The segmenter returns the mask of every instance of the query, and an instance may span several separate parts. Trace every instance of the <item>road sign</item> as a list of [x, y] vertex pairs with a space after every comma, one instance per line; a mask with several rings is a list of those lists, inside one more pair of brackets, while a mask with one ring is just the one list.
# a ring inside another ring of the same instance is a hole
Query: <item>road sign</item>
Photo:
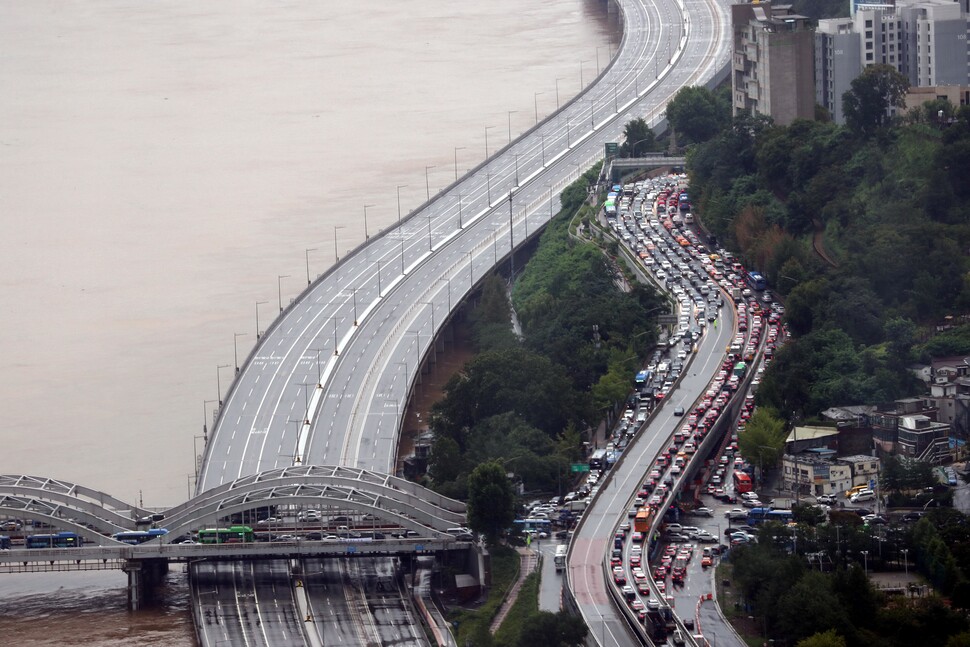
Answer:
[[678, 323], [678, 316], [675, 314], [662, 314], [657, 316], [657, 321], [658, 325], [674, 325]]
[[347, 549], [347, 553], [356, 553], [357, 549], [356, 546], [348, 546]]
[[614, 142], [605, 142], [605, 153], [606, 157], [616, 156], [618, 152], [618, 143]]
[[589, 472], [590, 469], [588, 464], [582, 463], [572, 463], [571, 466], [571, 473]]
[[415, 550], [418, 552], [424, 551], [424, 545], [422, 544], [418, 544], [415, 546]]

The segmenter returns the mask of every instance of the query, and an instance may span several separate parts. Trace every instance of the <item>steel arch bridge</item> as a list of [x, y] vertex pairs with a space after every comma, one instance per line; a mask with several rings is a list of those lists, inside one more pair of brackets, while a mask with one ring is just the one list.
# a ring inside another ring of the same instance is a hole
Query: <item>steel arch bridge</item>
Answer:
[[[364, 515], [428, 538], [447, 537], [446, 529], [465, 524], [465, 506], [460, 502], [442, 496], [424, 487], [400, 478], [362, 469], [339, 466], [293, 466], [248, 476], [208, 491], [160, 514], [160, 523], [170, 531], [161, 540], [170, 542], [204, 526], [221, 524], [233, 515], [273, 506], [303, 506], [335, 509]], [[22, 475], [0, 475], [0, 516], [43, 522], [59, 529], [74, 531], [89, 543], [105, 545], [120, 543], [109, 537], [115, 533], [138, 529], [138, 520], [149, 516], [151, 511], [128, 504], [102, 492], [74, 484], [53, 479]]]

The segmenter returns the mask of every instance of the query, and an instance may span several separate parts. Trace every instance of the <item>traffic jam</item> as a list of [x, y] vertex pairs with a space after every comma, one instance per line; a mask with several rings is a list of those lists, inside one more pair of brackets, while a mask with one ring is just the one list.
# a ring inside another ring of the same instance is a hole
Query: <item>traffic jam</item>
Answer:
[[[613, 431], [609, 451], [618, 452], [647, 421], [649, 415], [675, 387], [707, 326], [717, 326], [723, 307], [735, 308], [736, 334], [725, 353], [720, 369], [691, 410], [678, 407], [673, 413], [681, 422], [672, 430], [664, 450], [645, 469], [642, 483], [626, 515], [616, 528], [609, 558], [613, 584], [653, 641], [685, 642], [672, 614], [676, 590], [685, 588], [688, 578], [706, 577], [701, 587], [711, 591], [715, 562], [731, 545], [756, 540], [749, 524], [744, 531], [731, 526], [732, 521], [748, 521], [750, 511], [764, 509], [751, 490], [751, 467], [739, 453], [738, 437], [754, 410], [754, 392], [775, 350], [788, 337], [781, 320], [784, 309], [765, 288], [764, 279], [755, 272], [749, 272], [724, 249], [707, 249], [691, 226], [693, 222], [685, 175], [670, 175], [613, 188], [603, 209], [608, 223], [661, 289], [671, 294], [677, 305], [678, 321], [644, 370], [636, 375], [636, 392], [628, 401], [626, 412]], [[695, 456], [702, 442], [735, 397], [744, 398], [736, 420], [708, 458]], [[739, 499], [746, 507], [727, 511], [724, 538], [718, 536], [720, 524], [707, 530], [680, 522], [688, 515], [713, 522], [716, 506], [736, 504]], [[695, 630], [693, 607], [678, 612], [687, 630]], [[670, 497], [690, 466], [691, 481], [682, 485], [677, 501]], [[738, 393], [750, 372], [754, 372], [746, 393]], [[663, 515], [659, 530], [653, 530], [658, 515]]]

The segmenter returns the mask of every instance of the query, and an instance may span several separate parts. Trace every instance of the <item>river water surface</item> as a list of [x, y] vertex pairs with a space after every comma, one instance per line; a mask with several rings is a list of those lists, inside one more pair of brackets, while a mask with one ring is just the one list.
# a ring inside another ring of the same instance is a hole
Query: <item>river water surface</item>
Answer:
[[[193, 457], [219, 391], [227, 389], [237, 357], [240, 364], [254, 342], [257, 316], [261, 328], [316, 275], [364, 239], [364, 203], [370, 233], [397, 220], [397, 185], [405, 212], [425, 200], [425, 166], [432, 194], [461, 174], [484, 158], [486, 126], [491, 152], [556, 108], [579, 89], [581, 68], [587, 83], [607, 61], [619, 35], [604, 0], [386, 0], [309, 2], [89, 0], [0, 0], [0, 327], [4, 362], [0, 375], [0, 472], [48, 476], [97, 488], [153, 508], [184, 501], [192, 487]], [[128, 615], [121, 573], [0, 575], [0, 635], [8, 645], [191, 645], [191, 625], [179, 567], [168, 578], [174, 584], [162, 607]]]

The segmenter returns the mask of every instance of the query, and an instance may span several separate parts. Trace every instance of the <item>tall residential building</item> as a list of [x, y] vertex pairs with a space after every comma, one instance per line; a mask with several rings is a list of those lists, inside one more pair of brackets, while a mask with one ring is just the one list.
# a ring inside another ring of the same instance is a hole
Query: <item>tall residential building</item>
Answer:
[[815, 99], [814, 84], [814, 42], [808, 19], [793, 13], [789, 5], [772, 5], [769, 1], [760, 3], [732, 5], [732, 23], [734, 36], [732, 80], [733, 111], [734, 115], [747, 113], [769, 115], [778, 125], [788, 125], [796, 118], [813, 119]]
[[851, 89], [851, 82], [867, 67], [880, 64], [889, 65], [907, 77], [912, 87], [938, 85], [967, 85], [970, 72], [970, 52], [967, 45], [968, 24], [967, 13], [961, 4], [952, 0], [897, 0], [894, 7], [858, 4], [853, 17], [819, 21], [815, 36], [815, 69], [816, 101], [830, 111], [836, 123], [844, 123], [842, 95]]

